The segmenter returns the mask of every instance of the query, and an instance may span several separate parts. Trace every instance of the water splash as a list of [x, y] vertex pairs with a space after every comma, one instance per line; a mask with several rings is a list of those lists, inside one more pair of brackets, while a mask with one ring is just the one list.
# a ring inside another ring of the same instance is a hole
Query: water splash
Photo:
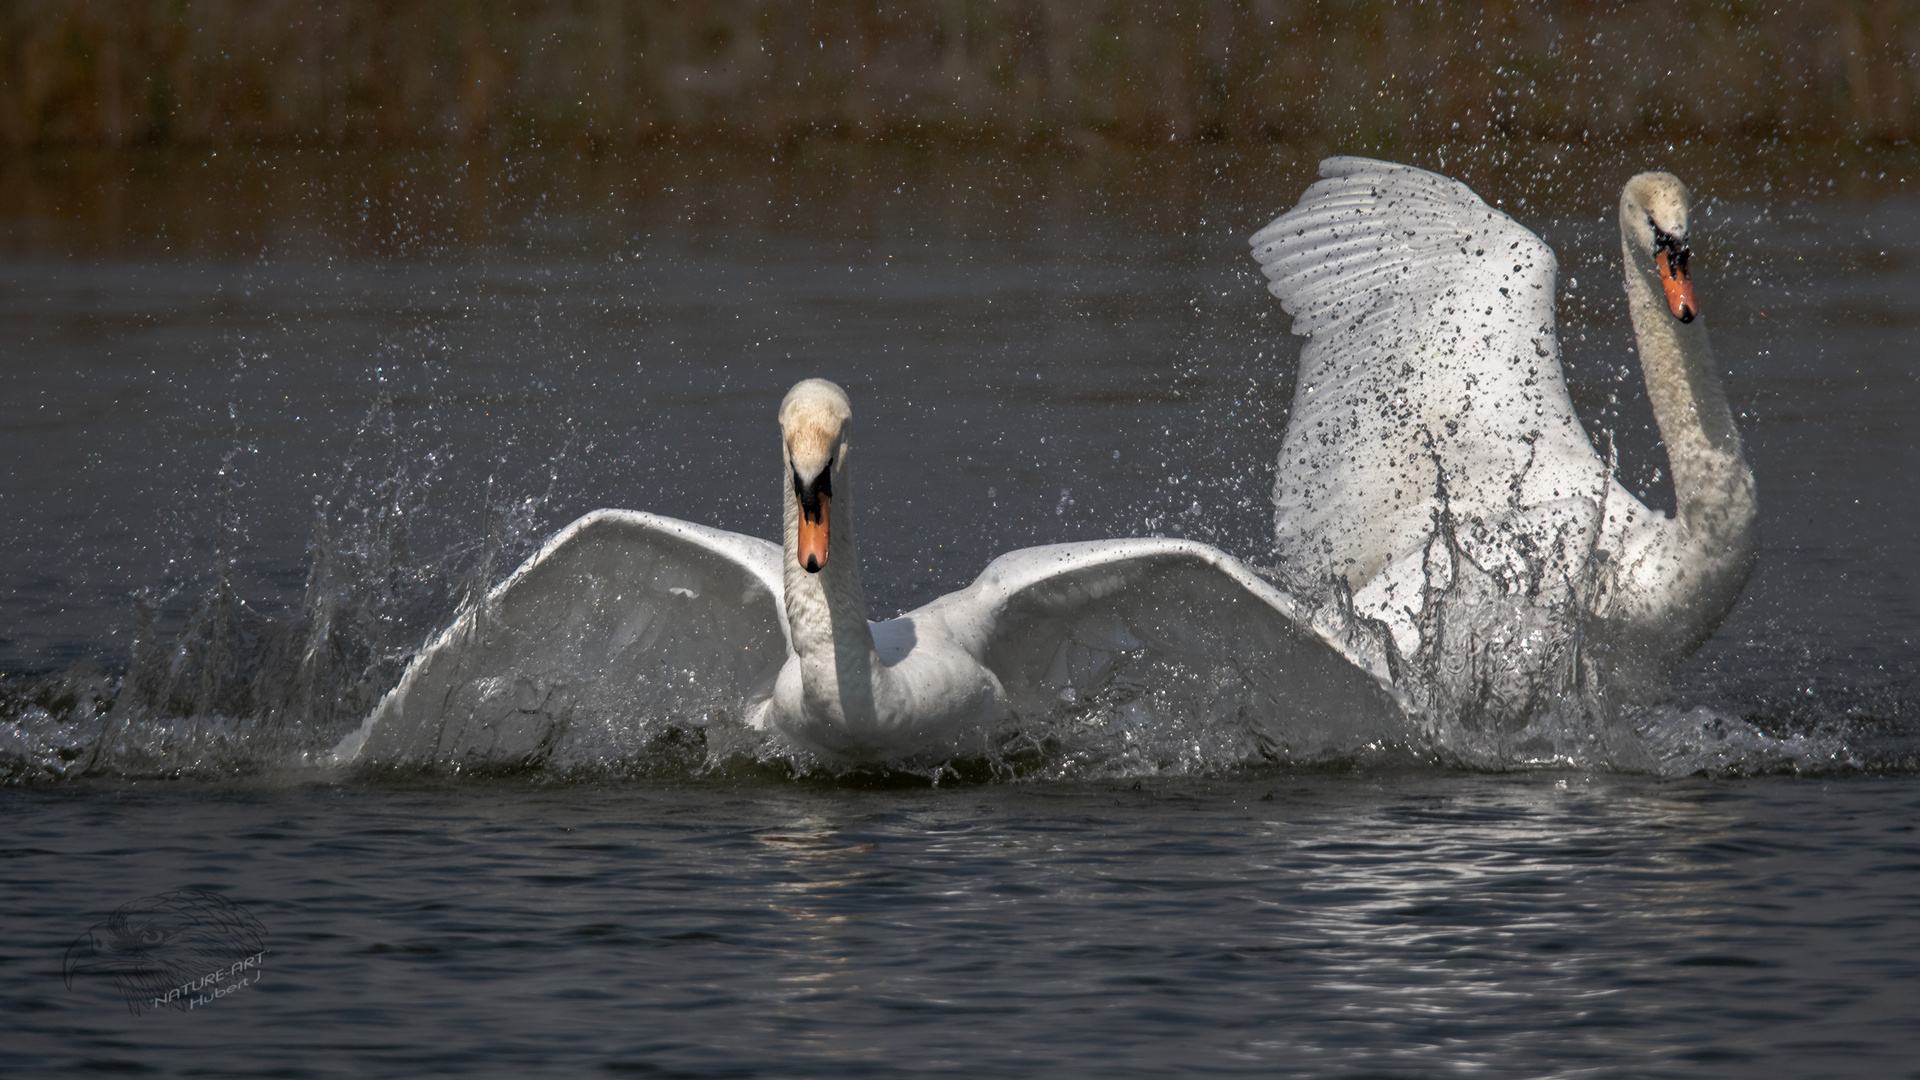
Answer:
[[247, 543], [240, 496], [247, 482], [238, 448], [223, 455], [211, 504], [210, 553], [203, 579], [181, 625], [167, 628], [163, 612], [188, 586], [179, 582], [142, 588], [133, 597], [136, 629], [125, 672], [113, 679], [88, 662], [54, 675], [0, 683], [0, 781], [17, 782], [91, 775], [164, 776], [236, 775], [312, 762], [363, 718], [404, 669], [425, 632], [486, 591], [504, 561], [534, 547], [542, 528], [542, 514], [572, 443], [570, 439], [546, 463], [546, 490], [529, 494], [504, 492], [488, 477], [479, 539], [430, 553], [421, 531], [442, 483], [442, 451], [426, 444], [419, 429], [397, 421], [392, 395], [379, 392], [358, 425], [330, 493], [315, 499], [309, 567], [300, 602], [280, 614], [263, 614], [239, 594], [236, 555]]
[[[975, 735], [952, 757], [854, 769], [797, 750], [723, 708], [691, 705], [666, 712], [612, 699], [537, 695], [523, 752], [461, 760], [444, 771], [523, 774], [558, 782], [592, 778], [758, 775], [857, 779], [880, 776], [915, 782], [1032, 781], [1214, 775], [1248, 769], [1424, 766], [1473, 769], [1596, 768], [1663, 774], [1827, 773], [1902, 767], [1899, 756], [1859, 749], [1857, 724], [1771, 732], [1726, 708], [1622, 707], [1610, 689], [1607, 649], [1589, 639], [1581, 618], [1608, 570], [1593, 554], [1592, 533], [1571, 518], [1526, 533], [1530, 543], [1453, 518], [1443, 507], [1432, 541], [1407, 578], [1413, 637], [1377, 616], [1377, 597], [1351, 595], [1339, 581], [1319, 585], [1316, 621], [1364, 663], [1412, 693], [1424, 719], [1405, 738], [1361, 738], [1273, 727], [1251, 673], [1122, 657], [1047, 709]], [[126, 671], [116, 678], [89, 664], [34, 679], [0, 682], [0, 780], [19, 783], [97, 776], [230, 776], [312, 766], [373, 709], [429, 635], [482, 605], [490, 585], [544, 537], [544, 516], [572, 442], [548, 456], [529, 484], [485, 480], [479, 530], [439, 545], [421, 530], [435, 499], [452, 498], [431, 436], [396, 419], [392, 398], [380, 393], [362, 418], [329, 493], [315, 500], [310, 561], [300, 602], [272, 616], [241, 597], [234, 566], [247, 541], [240, 496], [248, 481], [241, 451], [226, 453], [216, 474], [208, 571], [181, 626], [163, 626], [171, 591], [152, 587], [135, 596], [137, 631]]]

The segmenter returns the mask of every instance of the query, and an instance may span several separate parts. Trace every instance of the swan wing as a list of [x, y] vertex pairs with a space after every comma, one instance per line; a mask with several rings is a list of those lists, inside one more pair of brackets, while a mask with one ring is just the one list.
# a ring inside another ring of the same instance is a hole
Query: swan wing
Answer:
[[1250, 238], [1254, 256], [1305, 343], [1275, 484], [1276, 532], [1283, 573], [1302, 585], [1341, 576], [1356, 593], [1377, 579], [1417, 572], [1437, 531], [1450, 521], [1469, 555], [1498, 576], [1539, 576], [1525, 564], [1530, 548], [1560, 546], [1569, 532], [1591, 533], [1608, 483], [1607, 471], [1577, 418], [1561, 371], [1553, 308], [1557, 262], [1546, 243], [1456, 181], [1418, 168], [1353, 157], [1323, 160], [1320, 175], [1295, 207]]
[[650, 717], [695, 717], [717, 710], [740, 710], [768, 697], [789, 651], [777, 546], [764, 540], [638, 511], [598, 510], [574, 521], [414, 658], [399, 684], [333, 752], [335, 762], [508, 766], [537, 763], [548, 757], [570, 726], [592, 719], [614, 733]]
[[1142, 722], [1221, 720], [1243, 724], [1266, 753], [1318, 755], [1408, 733], [1409, 716], [1402, 697], [1380, 676], [1357, 664], [1336, 642], [1310, 625], [1297, 602], [1218, 549], [1186, 540], [1148, 538], [1054, 545], [1020, 550], [994, 560], [972, 586], [921, 609], [944, 620], [950, 632], [997, 677], [1016, 716], [1030, 718], [1092, 709]]

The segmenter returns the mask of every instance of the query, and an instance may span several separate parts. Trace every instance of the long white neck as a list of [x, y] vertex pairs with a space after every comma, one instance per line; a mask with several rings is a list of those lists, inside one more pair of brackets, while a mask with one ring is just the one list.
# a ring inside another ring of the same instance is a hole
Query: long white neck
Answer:
[[1669, 311], [1652, 255], [1634, 239], [1629, 223], [1629, 214], [1645, 214], [1623, 202], [1621, 217], [1627, 295], [1649, 397], [1667, 451], [1676, 499], [1677, 543], [1629, 582], [1628, 608], [1648, 645], [1678, 661], [1707, 639], [1734, 605], [1758, 557], [1757, 508], [1753, 477], [1716, 369], [1703, 317], [1684, 324]]
[[817, 574], [806, 571], [797, 558], [800, 510], [789, 470], [784, 468], [783, 574], [792, 644], [800, 662], [803, 687], [803, 706], [810, 719], [857, 729], [871, 728], [875, 721], [874, 679], [881, 666], [877, 661], [859, 574], [859, 556], [855, 540], [849, 469], [843, 455], [833, 466], [832, 495], [828, 513], [829, 559]]

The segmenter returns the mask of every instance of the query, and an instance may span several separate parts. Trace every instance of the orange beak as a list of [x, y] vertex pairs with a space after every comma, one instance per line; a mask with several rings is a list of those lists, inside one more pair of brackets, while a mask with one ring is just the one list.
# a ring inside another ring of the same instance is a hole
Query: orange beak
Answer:
[[1685, 323], [1689, 323], [1695, 318], [1698, 308], [1689, 272], [1684, 261], [1675, 264], [1670, 262], [1669, 251], [1663, 247], [1656, 254], [1656, 264], [1670, 310], [1674, 317]]
[[802, 507], [800, 516], [796, 556], [799, 565], [810, 573], [817, 573], [826, 565], [829, 555], [829, 517], [831, 496], [822, 493], [819, 497], [819, 507], [817, 515], [810, 514]]

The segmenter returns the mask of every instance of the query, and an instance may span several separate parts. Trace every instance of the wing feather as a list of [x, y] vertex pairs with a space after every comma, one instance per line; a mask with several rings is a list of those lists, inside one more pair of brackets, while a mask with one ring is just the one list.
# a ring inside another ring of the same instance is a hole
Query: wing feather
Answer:
[[539, 763], [573, 724], [589, 719], [629, 726], [649, 717], [697, 718], [713, 709], [743, 709], [768, 696], [789, 650], [777, 545], [747, 536], [640, 512], [600, 509], [574, 522], [414, 658], [401, 681], [333, 754], [337, 762], [508, 766]]
[[1412, 167], [1350, 157], [1329, 158], [1298, 205], [1250, 238], [1254, 256], [1305, 343], [1276, 480], [1276, 535], [1284, 572], [1302, 583], [1340, 576], [1357, 591], [1397, 560], [1421, 558], [1444, 516], [1489, 527], [1538, 517], [1537, 508], [1571, 498], [1599, 501], [1608, 477], [1573, 408], [1560, 367], [1554, 309], [1557, 263], [1548, 245], [1457, 181]]
[[1046, 546], [1017, 551], [993, 561], [973, 585], [922, 609], [943, 619], [951, 633], [997, 676], [1016, 715], [1026, 720], [1102, 702], [1114, 715], [1153, 716], [1156, 730], [1174, 730], [1197, 719], [1245, 723], [1268, 753], [1323, 755], [1410, 733], [1406, 698], [1308, 622], [1299, 604], [1229, 556], [1204, 544], [1175, 539], [1132, 539]]

